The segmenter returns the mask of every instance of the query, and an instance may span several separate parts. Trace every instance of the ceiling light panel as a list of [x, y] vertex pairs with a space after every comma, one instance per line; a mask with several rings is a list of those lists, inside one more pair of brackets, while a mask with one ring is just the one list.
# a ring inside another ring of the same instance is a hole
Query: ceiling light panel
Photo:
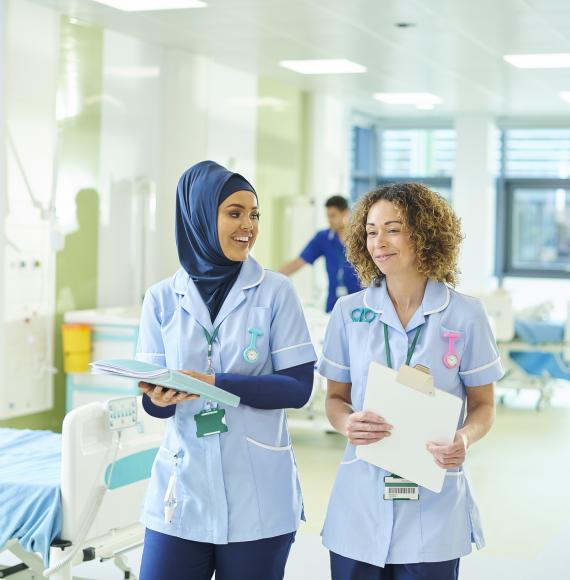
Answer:
[[529, 54], [507, 55], [503, 57], [506, 62], [518, 68], [535, 69], [570, 68], [570, 53], [557, 53], [555, 54]]
[[443, 102], [442, 98], [436, 95], [429, 93], [375, 93], [374, 98], [384, 103], [394, 105], [414, 105], [421, 108], [430, 108]]
[[346, 59], [322, 59], [318, 60], [288, 60], [280, 61], [280, 66], [301, 74], [311, 74], [315, 75], [322, 74], [348, 74], [363, 73], [367, 71], [367, 68], [363, 66]]
[[563, 91], [559, 93], [560, 98], [565, 101], [569, 103], [570, 103], [570, 91]]
[[93, 0], [99, 3], [116, 9], [129, 12], [144, 11], [153, 11], [175, 9], [200, 8], [207, 7], [206, 3], [200, 0]]

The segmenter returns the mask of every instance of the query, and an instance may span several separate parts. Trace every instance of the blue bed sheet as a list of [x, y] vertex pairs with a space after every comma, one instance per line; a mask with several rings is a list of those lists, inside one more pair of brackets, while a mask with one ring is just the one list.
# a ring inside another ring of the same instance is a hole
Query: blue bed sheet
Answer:
[[518, 338], [530, 344], [544, 343], [562, 342], [564, 338], [564, 323], [555, 321], [529, 320], [515, 320], [515, 333]]
[[529, 353], [527, 352], [513, 352], [509, 355], [519, 366], [523, 368], [526, 373], [533, 376], [542, 377], [545, 373], [549, 376], [555, 378], [570, 381], [570, 365], [566, 364], [562, 358], [561, 354], [538, 352]]
[[[534, 376], [542, 376], [546, 373], [551, 377], [570, 381], [570, 365], [563, 360], [562, 353], [538, 352], [524, 352], [511, 352], [510, 357], [528, 374]], [[530, 344], [551, 343], [561, 342], [564, 338], [564, 324], [559, 322], [551, 321], [517, 320], [515, 324], [515, 332], [518, 338]]]
[[50, 543], [61, 534], [62, 519], [60, 484], [61, 446], [61, 435], [47, 431], [41, 431], [10, 429], [0, 429], [0, 548], [10, 539], [17, 539], [25, 550], [41, 554], [47, 566]]

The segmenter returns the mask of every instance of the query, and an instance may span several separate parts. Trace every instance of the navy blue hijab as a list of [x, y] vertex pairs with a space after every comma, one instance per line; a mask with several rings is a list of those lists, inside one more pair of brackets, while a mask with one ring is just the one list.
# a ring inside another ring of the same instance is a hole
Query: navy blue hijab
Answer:
[[250, 183], [240, 175], [232, 172], [212, 161], [203, 161], [192, 166], [182, 174], [177, 187], [176, 220], [176, 238], [179, 260], [182, 266], [195, 283], [210, 313], [213, 322], [237, 278], [244, 262], [230, 260], [224, 255], [219, 242], [217, 222], [219, 205], [233, 193], [243, 190], [250, 191], [258, 196]]

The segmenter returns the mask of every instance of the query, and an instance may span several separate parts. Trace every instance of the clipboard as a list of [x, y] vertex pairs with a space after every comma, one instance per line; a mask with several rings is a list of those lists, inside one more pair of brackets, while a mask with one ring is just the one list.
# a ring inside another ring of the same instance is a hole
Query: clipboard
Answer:
[[425, 372], [405, 365], [398, 371], [372, 361], [369, 368], [363, 408], [377, 413], [394, 427], [391, 436], [370, 445], [357, 446], [356, 455], [361, 459], [411, 481], [436, 493], [441, 492], [447, 471], [436, 464], [432, 455], [426, 448], [426, 442], [431, 441], [446, 444], [453, 442], [463, 403], [461, 398], [436, 388], [433, 382], [433, 377]]

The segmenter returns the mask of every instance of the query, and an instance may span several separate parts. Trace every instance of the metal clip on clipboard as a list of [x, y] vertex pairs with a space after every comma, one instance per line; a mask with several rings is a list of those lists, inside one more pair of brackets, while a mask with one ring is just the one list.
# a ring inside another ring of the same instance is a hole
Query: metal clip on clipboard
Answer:
[[430, 396], [435, 396], [435, 388], [433, 378], [429, 373], [429, 369], [422, 365], [417, 365], [413, 368], [407, 365], [402, 365], [395, 380], [403, 385]]

